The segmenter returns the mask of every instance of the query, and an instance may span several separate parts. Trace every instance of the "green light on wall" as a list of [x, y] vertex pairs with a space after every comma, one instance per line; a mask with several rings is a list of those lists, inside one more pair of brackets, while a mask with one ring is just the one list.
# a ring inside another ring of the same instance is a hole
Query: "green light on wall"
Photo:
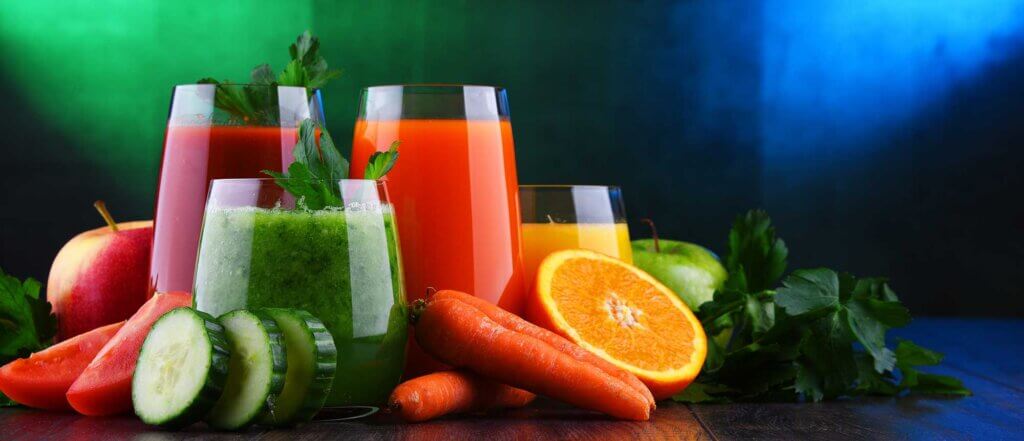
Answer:
[[38, 0], [5, 2], [0, 17], [0, 46], [3, 75], [33, 112], [74, 143], [70, 146], [40, 146], [49, 155], [78, 155], [86, 165], [120, 177], [117, 181], [131, 184], [118, 189], [133, 197], [151, 200], [154, 190], [171, 87], [207, 76], [246, 82], [249, 69], [264, 61], [279, 69], [287, 59], [287, 46], [302, 30], [313, 27], [312, 1], [283, 2], [273, 1], [254, 2], [185, 0], [163, 1]]

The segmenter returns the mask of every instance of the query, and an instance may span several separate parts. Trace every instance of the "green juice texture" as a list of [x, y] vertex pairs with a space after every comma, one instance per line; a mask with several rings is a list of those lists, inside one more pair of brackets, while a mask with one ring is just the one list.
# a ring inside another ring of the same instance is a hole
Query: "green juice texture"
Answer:
[[402, 375], [407, 331], [406, 311], [393, 216], [387, 206], [372, 210], [326, 210], [312, 211], [251, 208], [217, 208], [208, 210], [204, 223], [196, 274], [195, 291], [196, 308], [216, 316], [240, 308], [277, 307], [304, 309], [323, 321], [334, 338], [338, 353], [337, 373], [326, 405], [382, 405]]

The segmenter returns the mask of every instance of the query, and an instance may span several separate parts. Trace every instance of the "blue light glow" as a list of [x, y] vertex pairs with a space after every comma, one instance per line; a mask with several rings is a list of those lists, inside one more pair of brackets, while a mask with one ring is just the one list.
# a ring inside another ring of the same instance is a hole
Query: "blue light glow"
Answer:
[[889, 0], [828, 1], [772, 0], [764, 3], [761, 48], [761, 148], [770, 173], [773, 163], [798, 156], [812, 158], [817, 153], [830, 152], [841, 157], [845, 148], [871, 146], [876, 137], [898, 128], [909, 117], [940, 103], [948, 92], [973, 80], [989, 66], [1018, 51], [1022, 45], [1021, 31], [1024, 20], [1024, 2], [1011, 0], [933, 0], [929, 1]]

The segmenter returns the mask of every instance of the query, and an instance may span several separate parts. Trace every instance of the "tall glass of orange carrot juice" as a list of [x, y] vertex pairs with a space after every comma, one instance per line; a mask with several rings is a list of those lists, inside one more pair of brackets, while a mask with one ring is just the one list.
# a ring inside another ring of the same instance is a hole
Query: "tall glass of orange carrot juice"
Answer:
[[[514, 313], [521, 313], [524, 290], [518, 190], [513, 141], [506, 90], [497, 87], [464, 85], [397, 85], [370, 87], [363, 91], [354, 131], [351, 177], [362, 178], [369, 157], [375, 152], [387, 150], [393, 141], [400, 141], [399, 160], [386, 177], [398, 227], [407, 295], [410, 301], [424, 296], [429, 288], [460, 290], [490, 301]], [[427, 372], [440, 367], [411, 343], [405, 376]]]
[[538, 266], [547, 255], [555, 251], [580, 248], [600, 252], [632, 264], [632, 254], [621, 189], [614, 186], [569, 185], [522, 185], [520, 189], [525, 274], [528, 288], [532, 285]]

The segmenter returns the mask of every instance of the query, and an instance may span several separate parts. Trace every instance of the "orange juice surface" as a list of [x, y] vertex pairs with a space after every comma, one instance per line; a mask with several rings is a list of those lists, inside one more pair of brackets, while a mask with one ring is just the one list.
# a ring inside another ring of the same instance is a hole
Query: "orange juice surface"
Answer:
[[427, 288], [460, 290], [495, 303], [514, 313], [521, 313], [524, 287], [517, 182], [511, 126], [507, 120], [406, 119], [402, 120], [357, 120], [354, 131], [351, 177], [362, 178], [370, 154], [386, 150], [394, 140], [400, 141], [400, 158], [385, 180], [398, 227], [407, 296], [410, 300], [424, 297]]
[[524, 255], [523, 259], [527, 285], [532, 285], [535, 273], [542, 260], [550, 253], [566, 249], [581, 248], [599, 252], [632, 264], [632, 255], [627, 223], [587, 224], [541, 223], [524, 223], [522, 227]]

